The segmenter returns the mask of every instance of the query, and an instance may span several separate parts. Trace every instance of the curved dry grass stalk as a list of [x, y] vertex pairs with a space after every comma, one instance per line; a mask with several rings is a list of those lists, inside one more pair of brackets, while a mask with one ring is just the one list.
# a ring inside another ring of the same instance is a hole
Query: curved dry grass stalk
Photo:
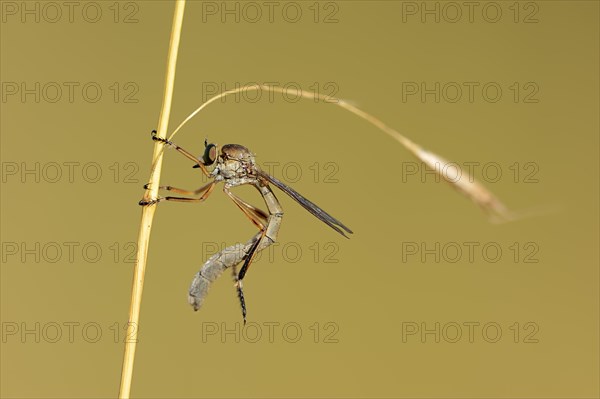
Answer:
[[[452, 186], [482, 208], [489, 215], [491, 222], [504, 222], [516, 220], [519, 216], [510, 211], [506, 207], [492, 192], [487, 189], [469, 173], [462, 173], [456, 179], [450, 178], [448, 174], [440, 172], [453, 167], [452, 163], [433, 153], [426, 150], [380, 120], [350, 103], [341, 99], [321, 94], [295, 89], [291, 90], [279, 87], [258, 84], [245, 86], [223, 92], [211, 98], [202, 104], [185, 119], [179, 125], [168, 138], [170, 140], [193, 118], [208, 105], [224, 97], [246, 91], [266, 90], [281, 93], [294, 93], [305, 99], [318, 100], [336, 105], [367, 121], [391, 137], [402, 145], [426, 165], [433, 170]], [[155, 162], [159, 161], [157, 156]]]
[[[131, 299], [122, 370], [119, 398], [129, 398], [130, 394], [134, 360], [139, 328], [139, 320], [144, 279], [151, 228], [156, 206], [143, 206], [139, 233]], [[185, 0], [176, 0], [168, 56], [163, 102], [158, 124], [158, 137], [166, 137], [173, 95], [176, 65], [185, 5]], [[162, 161], [162, 144], [156, 143], [154, 147], [152, 166], [152, 171], [149, 188], [145, 194], [145, 198], [153, 198], [157, 197]]]

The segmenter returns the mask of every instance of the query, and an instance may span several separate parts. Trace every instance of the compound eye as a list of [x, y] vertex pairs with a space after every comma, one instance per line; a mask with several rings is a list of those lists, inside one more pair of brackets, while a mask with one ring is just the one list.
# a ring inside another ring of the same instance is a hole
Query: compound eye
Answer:
[[217, 157], [217, 146], [214, 144], [210, 144], [206, 146], [204, 154], [202, 159], [204, 164], [208, 166], [212, 165], [215, 161]]

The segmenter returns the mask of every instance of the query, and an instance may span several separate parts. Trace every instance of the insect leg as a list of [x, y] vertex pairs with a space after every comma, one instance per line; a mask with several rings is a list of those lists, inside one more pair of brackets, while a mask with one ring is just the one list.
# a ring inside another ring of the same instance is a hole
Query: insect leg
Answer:
[[[159, 186], [159, 189], [164, 190], [176, 192], [176, 193], [186, 195], [197, 195], [202, 193], [208, 189], [209, 189], [212, 183], [213, 182], [209, 182], [209, 183], [195, 190], [187, 190], [178, 188], [171, 186]], [[144, 185], [144, 189], [148, 189], [149, 188], [149, 184], [145, 184], [147, 185]]]
[[232, 200], [238, 207], [250, 220], [260, 231], [264, 230], [265, 226], [263, 222], [268, 218], [268, 215], [263, 211], [247, 203], [238, 197], [234, 194], [225, 186], [223, 189], [224, 193], [229, 196]]
[[253, 259], [255, 254], [258, 252], [257, 249], [265, 236], [266, 229], [262, 231], [260, 236], [253, 245], [246, 256], [244, 263], [239, 273], [237, 278], [240, 285]]
[[268, 215], [263, 211], [247, 203], [235, 195], [224, 186], [224, 191], [245, 214], [260, 230], [261, 234], [249, 251], [237, 280], [241, 281], [245, 275], [253, 259], [257, 249], [265, 235], [267, 229], [263, 221], [268, 221], [269, 219]]
[[238, 297], [240, 302], [242, 313], [244, 324], [245, 326], [246, 322], [246, 318], [247, 312], [244, 295], [243, 293], [243, 289], [241, 281], [238, 280], [238, 275], [235, 265], [232, 269], [232, 274], [234, 282], [235, 280], [235, 285]]
[[164, 200], [168, 201], [189, 202], [187, 203], [194, 202], [201, 202], [205, 201], [212, 192], [217, 183], [214, 181], [198, 190], [203, 190], [204, 192], [201, 197], [197, 198], [173, 197], [170, 196], [166, 197], [160, 197], [156, 199], [150, 200], [142, 200], [138, 203], [143, 206], [155, 204]]
[[151, 134], [152, 134], [152, 140], [160, 142], [168, 146], [172, 147], [187, 158], [191, 160], [199, 166], [202, 171], [206, 176], [210, 175], [202, 161], [197, 158], [192, 154], [186, 150], [172, 142], [164, 138], [158, 137], [156, 130], [153, 130]]
[[226, 187], [224, 187], [224, 191], [251, 221], [254, 225], [258, 227], [260, 231], [260, 235], [252, 245], [246, 255], [242, 268], [237, 276], [234, 275], [235, 285], [242, 309], [244, 323], [246, 323], [246, 310], [244, 297], [242, 280], [255, 256], [267, 229], [264, 222], [268, 220], [268, 215], [263, 211], [247, 203], [235, 195]]
[[243, 279], [250, 266], [255, 254], [259, 252], [259, 248], [262, 250], [273, 243], [275, 241], [267, 234], [270, 232], [276, 234], [281, 220], [281, 215], [271, 215], [268, 219], [266, 228], [260, 232], [256, 240], [245, 257], [244, 263], [237, 277], [234, 274], [235, 285], [237, 289], [241, 304], [244, 321], [244, 325], [246, 322], [246, 311], [243, 293]]
[[[282, 210], [276, 198], [268, 186], [260, 186], [258, 188], [266, 203], [269, 208], [270, 215], [267, 216], [264, 212], [262, 212], [268, 225], [260, 227], [261, 231], [260, 236], [253, 247], [251, 248], [238, 276], [238, 280], [241, 282], [245, 275], [252, 261], [257, 249], [261, 246], [261, 249], [275, 242], [277, 234], [283, 214]], [[245, 210], [241, 204], [254, 210], [258, 210], [258, 209], [248, 204], [228, 191], [225, 191], [244, 212]], [[262, 243], [266, 237], [266, 242], [264, 246]]]

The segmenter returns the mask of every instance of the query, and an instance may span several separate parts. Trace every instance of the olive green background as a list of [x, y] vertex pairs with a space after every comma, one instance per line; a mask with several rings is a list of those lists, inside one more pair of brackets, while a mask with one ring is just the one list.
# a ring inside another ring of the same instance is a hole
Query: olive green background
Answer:
[[[319, 24], [313, 21], [313, 2], [300, 3], [304, 15], [298, 23], [286, 22], [277, 11], [271, 24], [264, 16], [256, 23], [203, 15], [202, 2], [191, 1], [187, 4], [179, 56], [170, 130], [203, 101], [206, 81], [232, 88], [236, 83], [295, 82], [307, 90], [334, 81], [338, 96], [349, 99], [434, 152], [457, 162], [499, 163], [504, 176], [496, 183], [484, 183], [512, 209], [541, 211], [538, 216], [500, 225], [490, 224], [481, 210], [444, 183], [402, 176], [403, 163], [415, 161], [406, 150], [372, 126], [331, 104], [284, 101], [280, 95], [253, 103], [241, 98], [211, 105], [175, 137], [177, 143], [200, 155], [205, 137], [220, 144], [240, 143], [257, 153], [259, 162], [298, 162], [304, 175], [290, 185], [350, 226], [356, 233], [346, 241], [283, 194], [278, 195], [286, 211], [273, 261], [264, 258], [254, 264], [244, 281], [250, 320], [263, 332], [257, 343], [230, 335], [203, 336], [203, 326], [234, 329], [242, 319], [229, 274], [217, 280], [202, 310], [195, 314], [186, 302], [188, 283], [207, 257], [202, 244], [246, 242], [255, 230], [218, 188], [204, 205], [160, 204], [153, 226], [132, 392], [138, 398], [353, 397], [551, 397], [590, 398], [599, 396], [598, 151], [599, 6], [597, 2], [542, 1], [520, 6], [519, 22], [515, 24], [509, 2], [498, 2], [504, 13], [499, 23], [488, 23], [476, 12], [472, 21], [421, 23], [418, 16], [403, 17], [401, 1], [343, 1], [320, 4]], [[153, 145], [148, 134], [156, 125], [161, 104], [173, 2], [140, 1], [120, 4], [119, 23], [113, 23], [112, 2], [99, 2], [104, 13], [99, 23], [88, 23], [76, 12], [74, 21], [32, 22], [10, 17], [1, 26], [1, 82], [98, 82], [104, 90], [100, 102], [86, 102], [77, 90], [72, 104], [64, 97], [55, 103], [11, 96], [1, 103], [1, 154], [3, 163], [99, 163], [103, 174], [99, 183], [88, 183], [78, 173], [71, 184], [64, 175], [58, 183], [8, 176], [1, 190], [1, 239], [4, 243], [81, 243], [72, 264], [65, 253], [57, 263], [5, 254], [1, 269], [1, 318], [4, 328], [61, 325], [62, 337], [55, 343], [18, 333], [4, 337], [1, 350], [1, 395], [6, 398], [45, 397], [101, 398], [117, 396], [123, 351], [123, 329], [115, 343], [114, 328], [127, 322], [133, 264], [125, 261], [127, 243], [137, 240], [143, 184], [147, 181]], [[402, 82], [496, 82], [503, 88], [502, 100], [492, 104], [477, 94], [473, 102], [402, 98]], [[428, 248], [449, 243], [498, 243], [504, 254], [497, 263], [486, 261], [478, 251], [472, 263], [464, 256], [457, 262], [403, 255], [403, 242], [424, 243]], [[199, 187], [203, 181], [187, 161], [170, 150], [165, 159], [161, 182], [186, 188]], [[452, 344], [453, 330], [440, 337], [403, 334], [403, 326], [462, 326], [462, 338]], [[537, 84], [536, 104], [513, 100], [510, 84]], [[514, 181], [510, 164], [535, 162], [537, 182]], [[315, 183], [310, 165], [335, 162], [337, 183], [325, 183], [325, 168]], [[79, 249], [91, 241], [104, 249], [99, 262], [85, 262]], [[492, 322], [503, 328], [498, 343], [488, 343], [480, 328]], [[285, 260], [280, 249], [286, 243], [304, 250], [297, 263]], [[100, 326], [103, 335], [94, 344], [80, 330], [87, 323]], [[286, 322], [301, 327], [302, 337], [295, 343], [281, 332]], [[252, 204], [263, 205], [257, 192], [243, 187], [236, 191]], [[527, 242], [537, 247], [536, 263], [524, 263]], [[338, 263], [325, 263], [326, 245], [333, 241]], [[467, 336], [468, 322], [480, 323], [471, 343]], [[323, 14], [334, 11], [338, 23], [322, 23]], [[116, 103], [109, 88], [116, 81], [122, 90]], [[79, 323], [71, 343], [65, 323]], [[509, 248], [515, 241], [522, 249], [516, 262]], [[135, 10], [136, 23], [123, 23], [124, 16]], [[279, 323], [271, 343], [267, 323]], [[136, 104], [123, 100], [137, 86]], [[115, 241], [122, 248], [116, 262], [111, 247]], [[538, 23], [522, 23], [533, 9]], [[316, 242], [321, 250], [316, 260], [309, 247]], [[519, 323], [520, 334], [515, 343], [513, 323]], [[121, 174], [113, 182], [115, 161]], [[315, 344], [314, 326], [317, 322], [320, 333]]]

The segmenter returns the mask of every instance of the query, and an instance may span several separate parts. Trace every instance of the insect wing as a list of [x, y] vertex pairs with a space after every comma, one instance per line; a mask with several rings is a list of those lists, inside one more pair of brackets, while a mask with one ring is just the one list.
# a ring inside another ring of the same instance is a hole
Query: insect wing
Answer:
[[353, 232], [341, 222], [330, 215], [315, 204], [276, 178], [262, 171], [259, 171], [259, 175], [280, 189], [299, 203], [299, 204], [316, 217], [336, 231], [348, 239], [344, 231], [351, 234]]

